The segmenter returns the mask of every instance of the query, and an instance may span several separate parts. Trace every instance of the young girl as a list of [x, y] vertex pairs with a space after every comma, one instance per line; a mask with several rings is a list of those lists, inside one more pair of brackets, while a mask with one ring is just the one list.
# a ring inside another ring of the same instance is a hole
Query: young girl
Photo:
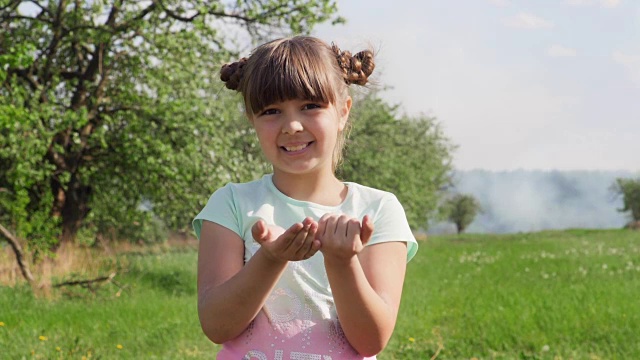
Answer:
[[252, 182], [240, 184], [231, 183], [216, 191], [192, 224], [199, 238], [198, 281], [199, 318], [204, 332], [214, 343], [223, 344], [217, 359], [297, 359], [304, 360], [373, 359], [386, 345], [395, 327], [407, 262], [414, 256], [418, 247], [407, 222], [403, 208], [393, 194], [337, 179], [334, 171], [340, 160], [352, 102], [348, 92], [348, 84], [365, 84], [374, 67], [372, 52], [364, 51], [353, 56], [312, 37], [298, 36], [273, 41], [259, 46], [249, 57], [222, 67], [221, 76], [227, 87], [243, 94], [247, 117], [254, 127], [266, 159], [273, 165], [273, 173]]

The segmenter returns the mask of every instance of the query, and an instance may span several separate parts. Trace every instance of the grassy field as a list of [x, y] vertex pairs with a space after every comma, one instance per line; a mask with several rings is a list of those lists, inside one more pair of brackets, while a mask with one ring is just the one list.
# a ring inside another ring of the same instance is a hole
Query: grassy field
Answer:
[[[566, 231], [505, 235], [474, 235], [433, 237], [421, 242], [421, 249], [409, 265], [401, 310], [393, 338], [380, 359], [640, 359], [640, 232], [617, 230], [603, 231], [570, 230]], [[74, 286], [53, 289], [36, 295], [24, 286], [0, 286], [0, 359], [211, 359], [217, 348], [202, 335], [197, 321], [195, 277], [196, 252], [192, 246], [165, 246], [142, 251], [129, 251], [109, 256], [81, 273], [68, 273], [52, 279], [54, 283], [116, 272], [115, 283], [105, 284], [94, 292]]]

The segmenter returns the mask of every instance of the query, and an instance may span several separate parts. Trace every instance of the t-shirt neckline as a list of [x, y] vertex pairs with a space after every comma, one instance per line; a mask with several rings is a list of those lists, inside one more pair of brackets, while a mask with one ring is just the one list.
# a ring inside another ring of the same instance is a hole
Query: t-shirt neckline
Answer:
[[309, 207], [328, 210], [341, 208], [345, 203], [347, 203], [352, 196], [353, 191], [353, 187], [351, 182], [342, 182], [347, 188], [347, 194], [344, 200], [339, 204], [334, 206], [324, 205], [309, 201], [298, 200], [290, 197], [280, 191], [275, 185], [272, 178], [274, 174], [267, 174], [263, 176], [263, 181], [266, 185], [268, 189], [274, 193], [279, 198], [289, 204], [300, 207]]

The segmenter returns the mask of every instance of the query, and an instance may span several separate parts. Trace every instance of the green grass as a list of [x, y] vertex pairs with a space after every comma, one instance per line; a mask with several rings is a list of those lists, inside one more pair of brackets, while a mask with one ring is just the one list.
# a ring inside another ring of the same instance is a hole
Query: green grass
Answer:
[[[421, 243], [420, 251], [409, 265], [398, 323], [392, 341], [378, 359], [429, 359], [438, 351], [438, 359], [640, 359], [640, 232], [617, 230], [598, 231], [569, 230], [565, 231], [506, 235], [473, 235], [432, 237]], [[113, 296], [120, 290], [114, 285], [106, 285], [95, 295], [85, 291], [66, 292], [51, 299], [36, 298], [25, 288], [0, 288], [0, 357], [10, 359], [79, 359], [90, 354], [92, 359], [211, 359], [217, 348], [206, 339], [199, 328], [196, 309], [195, 268], [197, 255], [193, 249], [160, 253], [123, 255], [117, 280], [124, 288], [119, 297]]]
[[561, 232], [547, 232], [498, 236], [492, 235], [474, 235], [435, 237], [423, 244], [417, 257], [409, 265], [401, 309], [394, 337], [381, 359], [428, 359], [436, 353], [439, 343], [444, 347], [437, 359], [615, 359], [640, 359], [640, 244], [640, 232], [570, 230]]
[[[196, 299], [196, 252], [192, 250], [145, 255], [133, 254], [124, 255], [120, 260], [128, 266], [120, 266], [123, 273], [115, 278], [123, 289], [119, 296], [115, 296], [120, 289], [112, 285], [103, 286], [96, 295], [84, 290], [68, 290], [56, 300], [37, 299], [26, 289], [0, 288], [0, 319], [4, 324], [0, 329], [0, 358], [15, 359], [81, 359], [85, 356], [89, 359], [200, 359], [211, 358], [216, 348], [201, 332], [197, 318]], [[47, 340], [40, 340], [40, 336], [44, 336]]]

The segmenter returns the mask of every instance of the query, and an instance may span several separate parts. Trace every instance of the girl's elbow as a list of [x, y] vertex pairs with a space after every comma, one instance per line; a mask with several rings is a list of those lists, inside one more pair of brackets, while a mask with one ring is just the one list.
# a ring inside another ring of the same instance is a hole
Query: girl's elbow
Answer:
[[372, 357], [382, 352], [388, 343], [389, 339], [387, 336], [387, 338], [369, 339], [369, 341], [364, 342], [354, 349], [361, 355], [367, 357]]
[[205, 324], [201, 323], [200, 324], [201, 329], [202, 327], [202, 331], [207, 337], [210, 340], [214, 343], [220, 345], [230, 340], [231, 340], [229, 336], [225, 335], [220, 329], [213, 326], [206, 326]]
[[380, 346], [379, 344], [369, 344], [366, 346], [361, 350], [357, 350], [359, 354], [365, 357], [372, 357], [377, 355], [383, 351], [386, 345], [386, 344]]
[[214, 331], [213, 329], [209, 328], [202, 324], [201, 323], [201, 327], [203, 332], [209, 340], [216, 344], [223, 344], [226, 340], [219, 331]]
[[216, 344], [222, 344], [234, 338], [234, 337], [217, 324], [209, 322], [207, 323], [201, 321], [201, 328], [203, 332], [209, 340]]

